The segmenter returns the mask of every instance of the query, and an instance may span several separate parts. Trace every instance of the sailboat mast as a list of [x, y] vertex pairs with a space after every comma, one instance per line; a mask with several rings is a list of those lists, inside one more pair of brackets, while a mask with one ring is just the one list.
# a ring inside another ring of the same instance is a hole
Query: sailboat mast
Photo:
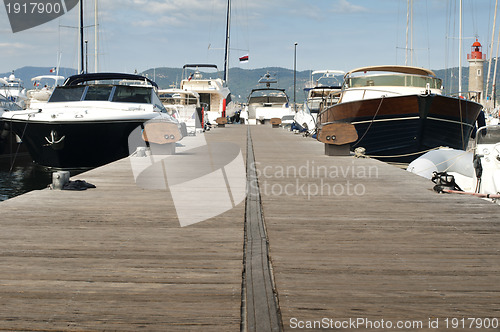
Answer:
[[407, 3], [407, 11], [406, 30], [406, 34], [405, 61], [405, 65], [408, 65], [408, 53], [410, 53], [410, 65], [413, 65], [413, 0], [408, 0]]
[[[487, 98], [488, 97], [491, 68], [493, 57], [492, 58], [493, 52], [493, 46], [496, 27], [497, 9], [498, 4], [498, 0], [496, 0], [495, 5], [495, 12], [494, 16], [492, 33], [490, 47], [490, 54], [488, 64], [488, 72], [487, 76], [486, 85], [485, 98]], [[500, 39], [500, 34], [499, 37]]]
[[459, 5], [459, 97], [463, 96], [462, 95], [462, 0], [460, 0]]
[[58, 81], [59, 71], [61, 61], [62, 53], [60, 52], [59, 51], [57, 55], [57, 59], [56, 63], [57, 63], [56, 72], [55, 85], [53, 86], [57, 86], [58, 85]]
[[99, 71], [98, 60], [98, 0], [95, 0], [95, 12], [94, 16], [95, 20], [94, 30], [95, 32], [94, 49], [95, 53], [94, 58], [94, 72], [98, 73], [97, 72]]
[[226, 31], [226, 36], [225, 49], [224, 70], [224, 79], [227, 85], [228, 80], [229, 60], [230, 39], [230, 24], [231, 4], [230, 0], [228, 0], [227, 6], [227, 10]]
[[407, 0], [407, 8], [406, 27], [406, 35], [405, 54], [405, 66], [408, 65], [408, 43], [409, 25], [409, 18], [410, 4], [410, 0]]
[[[496, 51], [494, 72], [493, 76], [492, 85], [491, 97], [493, 101], [493, 107], [495, 107], [495, 103], [496, 83], [496, 78], [498, 61], [498, 57], [500, 42], [500, 32], [499, 30], [497, 42], [497, 47]], [[492, 60], [491, 56], [490, 55], [490, 64]], [[488, 90], [486, 90], [486, 95], [488, 94]]]
[[410, 64], [413, 65], [413, 26], [413, 0], [411, 0], [411, 4], [410, 19]]
[[80, 35], [80, 65], [78, 69], [79, 73], [83, 73], [84, 69], [84, 31], [83, 12], [83, 0], [80, 0], [80, 21], [79, 25]]

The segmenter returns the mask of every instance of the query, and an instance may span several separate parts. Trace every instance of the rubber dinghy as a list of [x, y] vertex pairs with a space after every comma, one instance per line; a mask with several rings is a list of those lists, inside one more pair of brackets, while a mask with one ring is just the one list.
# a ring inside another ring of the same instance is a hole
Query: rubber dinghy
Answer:
[[433, 178], [433, 182], [440, 179], [446, 179], [445, 182], [456, 184], [458, 188], [452, 188], [450, 192], [460, 192], [493, 199], [500, 204], [500, 125], [481, 127], [477, 133], [475, 143], [475, 148], [470, 151], [442, 148], [428, 152], [411, 162], [406, 170], [429, 179]]

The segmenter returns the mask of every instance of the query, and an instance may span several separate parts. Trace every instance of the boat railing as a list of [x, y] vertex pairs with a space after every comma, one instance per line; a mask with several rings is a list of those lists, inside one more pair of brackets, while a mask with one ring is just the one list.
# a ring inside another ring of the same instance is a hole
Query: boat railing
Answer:
[[482, 91], [463, 91], [461, 92], [452, 92], [448, 94], [450, 97], [459, 98], [465, 99], [477, 102], [479, 103], [481, 100]]
[[9, 100], [2, 95], [0, 95], [0, 108], [3, 108], [5, 112], [6, 111], [15, 111], [20, 110], [23, 108], [21, 107], [15, 103]]
[[489, 125], [491, 126], [487, 126], [479, 128], [476, 137], [476, 144], [498, 144], [500, 141], [500, 126], [498, 125]]

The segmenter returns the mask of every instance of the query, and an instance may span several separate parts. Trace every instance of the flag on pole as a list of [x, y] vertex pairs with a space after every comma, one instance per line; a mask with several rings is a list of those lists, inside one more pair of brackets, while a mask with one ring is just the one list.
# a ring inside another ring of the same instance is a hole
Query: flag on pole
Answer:
[[249, 60], [249, 56], [247, 55], [249, 54], [245, 55], [239, 58], [240, 63], [248, 62]]
[[50, 73], [52, 73], [56, 71], [56, 68], [55, 67], [50, 69]]

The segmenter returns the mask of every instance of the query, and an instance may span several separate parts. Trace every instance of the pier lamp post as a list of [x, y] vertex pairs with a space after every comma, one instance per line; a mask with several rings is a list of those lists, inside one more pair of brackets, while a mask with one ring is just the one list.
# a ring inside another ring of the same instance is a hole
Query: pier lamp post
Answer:
[[294, 98], [294, 109], [295, 113], [297, 111], [296, 108], [296, 55], [297, 47], [298, 43], [296, 41], [294, 44], [294, 89], [293, 94]]

